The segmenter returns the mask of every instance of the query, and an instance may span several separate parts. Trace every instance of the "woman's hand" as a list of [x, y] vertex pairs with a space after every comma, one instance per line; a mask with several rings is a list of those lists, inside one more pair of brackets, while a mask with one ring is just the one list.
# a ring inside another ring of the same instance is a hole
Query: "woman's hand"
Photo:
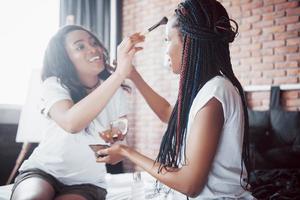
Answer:
[[133, 68], [132, 63], [133, 57], [137, 51], [139, 51], [143, 49], [142, 47], [135, 46], [139, 43], [143, 42], [145, 39], [145, 37], [144, 36], [139, 34], [140, 33], [135, 33], [129, 37], [125, 38], [118, 47], [117, 50], [117, 60], [118, 66], [115, 72], [117, 72], [124, 77], [124, 78], [128, 76], [132, 69]]
[[107, 143], [113, 144], [114, 143], [118, 141], [123, 141], [126, 135], [127, 134], [122, 134], [122, 133], [119, 128], [111, 128], [113, 129], [109, 129], [100, 133], [99, 134], [102, 139]]
[[139, 74], [135, 67], [136, 66], [133, 66], [131, 71], [127, 78], [134, 82], [134, 81]]
[[124, 148], [128, 148], [127, 146], [120, 144], [115, 144], [110, 147], [105, 149], [102, 149], [97, 152], [98, 156], [99, 155], [104, 157], [98, 157], [96, 161], [98, 162], [111, 164], [115, 164], [119, 162], [124, 159], [124, 157], [123, 152]]

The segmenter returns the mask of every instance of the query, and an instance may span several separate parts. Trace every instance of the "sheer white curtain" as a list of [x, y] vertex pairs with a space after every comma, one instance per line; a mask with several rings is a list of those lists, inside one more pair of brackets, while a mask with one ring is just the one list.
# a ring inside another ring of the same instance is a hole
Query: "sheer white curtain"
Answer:
[[11, 104], [22, 105], [24, 104], [28, 87], [30, 75], [33, 69], [42, 67], [42, 61], [45, 48], [50, 38], [57, 30], [59, 26], [59, 0], [12, 0], [0, 2], [0, 85], [0, 104]]

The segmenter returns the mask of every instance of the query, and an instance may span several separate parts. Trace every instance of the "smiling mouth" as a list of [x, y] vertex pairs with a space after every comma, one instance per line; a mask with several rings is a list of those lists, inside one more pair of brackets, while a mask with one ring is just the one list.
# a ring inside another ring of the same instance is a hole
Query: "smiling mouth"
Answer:
[[100, 56], [96, 56], [91, 58], [90, 57], [89, 62], [93, 62], [97, 60], [100, 60]]

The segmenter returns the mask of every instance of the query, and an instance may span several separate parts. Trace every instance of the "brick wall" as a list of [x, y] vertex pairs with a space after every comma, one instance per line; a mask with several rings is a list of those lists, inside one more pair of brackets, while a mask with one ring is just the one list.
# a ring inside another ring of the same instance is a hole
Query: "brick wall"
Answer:
[[[274, 85], [300, 82], [300, 55], [299, 51], [300, 43], [300, 22], [299, 18], [300, 12], [300, 4], [298, 0], [223, 0], [221, 2], [225, 6], [231, 17], [237, 21], [239, 25], [239, 35], [231, 47], [232, 63], [236, 74], [244, 86], [249, 85]], [[164, 37], [164, 27], [160, 27], [147, 36], [143, 51], [137, 54], [135, 62], [138, 70], [149, 84], [159, 93], [172, 103], [175, 103], [178, 87], [178, 77], [172, 74], [170, 69], [164, 65], [164, 54], [165, 50]], [[155, 158], [157, 154], [161, 138], [166, 127], [155, 115], [146, 104], [145, 100], [141, 96], [139, 92], [133, 87], [133, 91], [130, 100], [132, 112], [129, 116], [130, 124], [130, 132], [127, 138], [128, 144], [150, 157]], [[142, 31], [151, 26], [158, 21], [164, 16], [171, 17], [176, 6], [181, 1], [177, 0], [123, 0], [123, 36], [125, 36], [138, 31]], [[268, 109], [269, 99], [269, 92], [253, 92], [247, 94], [249, 106], [256, 109]], [[282, 102], [287, 110], [300, 110], [300, 90], [284, 92]], [[131, 171], [135, 167], [129, 162], [125, 160], [125, 167], [127, 171]]]

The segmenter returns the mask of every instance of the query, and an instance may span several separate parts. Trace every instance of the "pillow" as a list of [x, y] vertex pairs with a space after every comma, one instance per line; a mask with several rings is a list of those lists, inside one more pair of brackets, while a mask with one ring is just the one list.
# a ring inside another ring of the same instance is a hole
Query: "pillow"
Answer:
[[292, 111], [284, 111], [280, 109], [272, 109], [271, 112], [271, 121], [272, 129], [278, 141], [279, 145], [285, 146], [286, 145], [300, 145], [300, 112]]
[[278, 87], [272, 87], [271, 89], [270, 110], [271, 121], [272, 131], [276, 137], [277, 141], [278, 141], [278, 145], [282, 146], [291, 145], [300, 145], [300, 112], [294, 111], [284, 111], [281, 106], [280, 103], [280, 88]]
[[249, 140], [250, 144], [254, 145], [257, 150], [260, 151], [264, 151], [264, 150], [269, 148], [271, 144], [272, 143], [267, 143], [270, 145], [266, 145], [266, 141], [270, 141], [271, 137], [270, 130], [270, 115], [269, 111], [256, 111], [248, 109], [249, 125]]
[[271, 163], [274, 168], [300, 168], [300, 164], [299, 160], [300, 156], [300, 145], [296, 145], [294, 146], [290, 146], [278, 148], [274, 148], [267, 151], [264, 155], [265, 158]]

